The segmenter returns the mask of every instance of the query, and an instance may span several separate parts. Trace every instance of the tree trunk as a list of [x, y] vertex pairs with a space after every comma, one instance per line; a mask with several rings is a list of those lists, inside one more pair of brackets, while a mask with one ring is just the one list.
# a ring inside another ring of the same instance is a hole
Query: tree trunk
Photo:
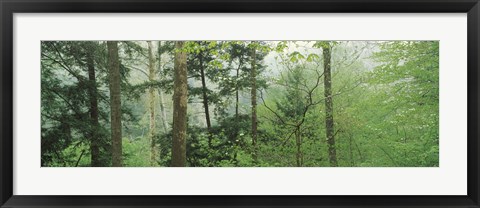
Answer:
[[301, 148], [302, 144], [301, 131], [300, 127], [296, 127], [298, 128], [295, 131], [295, 135], [297, 151], [296, 156], [297, 167], [302, 167], [303, 165], [303, 154]]
[[98, 132], [99, 122], [98, 103], [97, 96], [96, 77], [95, 70], [95, 66], [93, 56], [93, 50], [87, 49], [87, 66], [88, 70], [89, 86], [88, 90], [90, 105], [89, 114], [90, 112], [91, 126], [92, 128], [90, 134], [90, 141], [91, 163], [91, 167], [99, 167], [104, 166], [100, 157], [100, 147], [101, 139]]
[[[235, 145], [235, 146], [239, 146], [240, 142], [239, 135], [239, 127], [240, 123], [239, 112], [239, 89], [240, 91], [239, 84], [239, 71], [242, 65], [242, 62], [240, 58], [239, 59], [239, 65], [236, 70], [235, 92], [235, 120], [237, 127], [234, 131]], [[238, 161], [237, 157], [238, 155], [237, 151], [235, 151], [234, 156], [234, 165], [237, 166], [238, 166]]]
[[257, 135], [257, 111], [256, 107], [257, 103], [256, 89], [257, 91], [256, 84], [256, 51], [255, 46], [252, 50], [251, 72], [251, 95], [252, 115], [252, 138], [253, 154], [253, 158], [256, 164], [258, 158]]
[[[159, 96], [160, 108], [162, 115], [162, 126], [163, 124], [164, 133], [167, 133], [168, 130], [168, 126], [166, 112], [165, 106], [163, 93], [162, 90], [159, 89]], [[162, 67], [161, 63], [162, 59], [161, 60], [162, 50], [161, 48], [162, 44], [160, 40], [158, 43], [158, 72], [161, 73], [162, 73]]]
[[[151, 166], [155, 166], [157, 165], [158, 153], [158, 149], [155, 140], [155, 122], [156, 124], [155, 117], [155, 89], [152, 85], [149, 88], [149, 106], [150, 118], [149, 129], [150, 151], [150, 162]], [[151, 83], [155, 81], [155, 61], [153, 56], [152, 45], [151, 41], [147, 41], [148, 46], [149, 68], [149, 82], [152, 82]]]
[[333, 168], [337, 166], [337, 162], [335, 142], [334, 133], [333, 107], [332, 89], [331, 72], [331, 47], [330, 43], [328, 43], [322, 47], [323, 51], [324, 67], [324, 94], [325, 98], [326, 118], [326, 134], [328, 146], [330, 164]]
[[165, 134], [166, 132], [167, 134], [168, 129], [167, 116], [164, 101], [165, 100], [164, 97], [163, 93], [160, 89], [159, 91], [159, 95], [160, 109], [162, 113], [162, 126]]
[[118, 52], [118, 45], [117, 41], [107, 41], [108, 53], [109, 82], [110, 92], [111, 125], [112, 151], [112, 167], [122, 167], [122, 139], [121, 116], [121, 100], [120, 77], [120, 70]]
[[212, 143], [211, 126], [210, 116], [209, 109], [208, 99], [206, 82], [204, 68], [202, 54], [200, 54], [199, 59], [200, 70], [201, 76], [202, 89], [203, 101], [205, 115], [207, 127], [208, 135], [208, 143], [209, 147], [212, 147]]
[[239, 76], [239, 72], [241, 65], [241, 63], [239, 63], [239, 65], [237, 69], [236, 70], [236, 74], [235, 91], [236, 91], [235, 94], [236, 98], [235, 107], [235, 117], [237, 122], [238, 122], [239, 114], [239, 81], [238, 83]]
[[172, 162], [172, 167], [182, 167], [186, 166], [186, 142], [187, 120], [187, 57], [186, 52], [182, 51], [183, 49], [184, 42], [178, 40], [175, 44], [176, 53], [175, 51], [174, 72], [174, 89], [173, 100], [174, 104], [173, 115], [173, 127]]

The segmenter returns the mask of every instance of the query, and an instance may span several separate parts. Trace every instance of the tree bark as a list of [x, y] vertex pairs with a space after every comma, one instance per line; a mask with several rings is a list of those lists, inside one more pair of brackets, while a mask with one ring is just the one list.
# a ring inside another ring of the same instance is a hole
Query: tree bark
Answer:
[[122, 167], [122, 139], [121, 116], [121, 100], [120, 77], [120, 70], [118, 52], [118, 45], [117, 41], [107, 41], [108, 55], [109, 80], [110, 94], [111, 123], [112, 154], [112, 167]]
[[331, 46], [329, 42], [322, 47], [323, 51], [324, 67], [324, 94], [325, 98], [326, 118], [325, 117], [326, 123], [326, 134], [328, 146], [330, 166], [334, 167], [338, 166], [337, 162], [334, 132], [333, 106], [332, 92], [331, 67]]
[[174, 89], [173, 100], [174, 104], [173, 115], [173, 127], [172, 162], [171, 166], [176, 167], [182, 167], [186, 166], [186, 142], [187, 120], [187, 57], [186, 52], [182, 51], [183, 49], [184, 42], [180, 41], [175, 42], [175, 47], [174, 76]]
[[[155, 166], [157, 165], [158, 153], [158, 149], [155, 140], [155, 123], [156, 125], [155, 116], [155, 89], [152, 85], [149, 88], [149, 107], [150, 117], [149, 129], [150, 151], [150, 162], [151, 166]], [[149, 68], [149, 80], [151, 83], [155, 81], [155, 61], [153, 55], [152, 43], [153, 42], [149, 41], [147, 42], [148, 46]]]
[[104, 166], [100, 157], [100, 137], [97, 130], [99, 126], [98, 100], [97, 96], [96, 77], [94, 60], [93, 56], [94, 50], [88, 47], [87, 52], [87, 56], [86, 58], [87, 62], [89, 85], [88, 90], [90, 105], [89, 114], [90, 112], [91, 126], [92, 128], [90, 134], [90, 141], [91, 163], [91, 167], [99, 167]]
[[251, 72], [251, 95], [252, 115], [252, 138], [253, 154], [253, 158], [256, 164], [258, 158], [257, 135], [257, 110], [256, 108], [257, 104], [257, 100], [256, 89], [257, 91], [256, 82], [256, 49], [254, 46], [252, 50]]

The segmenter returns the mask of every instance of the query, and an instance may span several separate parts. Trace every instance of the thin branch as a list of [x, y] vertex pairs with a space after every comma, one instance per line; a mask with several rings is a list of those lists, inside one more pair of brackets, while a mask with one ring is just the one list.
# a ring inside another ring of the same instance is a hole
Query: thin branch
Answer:
[[263, 97], [263, 92], [261, 89], [260, 93], [260, 97], [262, 101], [264, 106], [270, 111], [280, 120], [282, 124], [291, 126], [295, 126], [297, 125], [290, 124], [284, 121], [282, 117], [276, 112], [267, 105]]
[[83, 149], [79, 157], [76, 162], [75, 167], [78, 167], [78, 165], [81, 159], [85, 152], [85, 148], [84, 151]]

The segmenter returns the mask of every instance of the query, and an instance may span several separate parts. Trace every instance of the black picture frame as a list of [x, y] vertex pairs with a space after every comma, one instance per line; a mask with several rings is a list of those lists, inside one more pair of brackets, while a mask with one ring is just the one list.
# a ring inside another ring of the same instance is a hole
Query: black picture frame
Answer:
[[[480, 72], [479, 63], [479, 22], [480, 5], [478, 0], [337, 0], [228, 0], [107, 0], [0, 0], [1, 22], [1, 50], [0, 61], [1, 65], [0, 84], [1, 119], [0, 140], [0, 207], [239, 207], [392, 207], [480, 207], [479, 180], [479, 115]], [[274, 13], [286, 12], [303, 13], [435, 13], [467, 13], [468, 23], [468, 167], [468, 194], [464, 196], [374, 196], [370, 195], [360, 196], [250, 196], [96, 196], [35, 196], [13, 195], [13, 147], [13, 110], [16, 106], [13, 102], [13, 13], [155, 13], [157, 12], [168, 13], [210, 12], [217, 13], [255, 13], [259, 12]]]

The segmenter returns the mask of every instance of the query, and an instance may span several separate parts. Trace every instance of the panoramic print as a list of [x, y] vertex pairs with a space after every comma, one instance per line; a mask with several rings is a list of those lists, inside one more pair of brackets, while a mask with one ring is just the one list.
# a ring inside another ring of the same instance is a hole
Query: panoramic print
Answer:
[[439, 41], [327, 41], [323, 40], [289, 41], [161, 41], [41, 41], [41, 167], [439, 167]]

